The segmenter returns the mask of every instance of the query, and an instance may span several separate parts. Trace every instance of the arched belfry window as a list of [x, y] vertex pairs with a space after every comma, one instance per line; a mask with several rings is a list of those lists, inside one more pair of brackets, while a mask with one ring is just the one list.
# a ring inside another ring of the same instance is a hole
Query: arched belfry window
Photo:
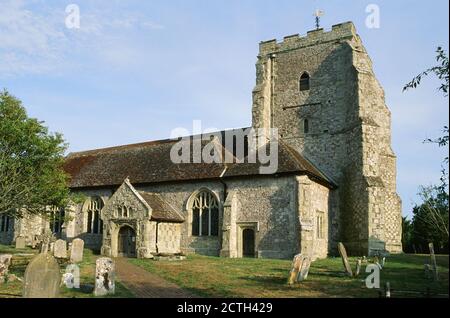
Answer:
[[192, 206], [192, 236], [218, 236], [219, 228], [219, 205], [217, 200], [215, 196], [210, 192], [206, 190], [203, 190], [196, 195], [193, 201]]
[[301, 91], [305, 91], [310, 89], [310, 77], [308, 73], [306, 72], [305, 72], [301, 75], [299, 83], [299, 90]]
[[102, 199], [99, 197], [92, 197], [94, 198], [90, 198], [87, 208], [87, 220], [86, 225], [87, 223], [86, 231], [87, 233], [98, 234], [102, 234], [103, 232], [103, 222], [101, 218], [100, 212], [104, 205]]

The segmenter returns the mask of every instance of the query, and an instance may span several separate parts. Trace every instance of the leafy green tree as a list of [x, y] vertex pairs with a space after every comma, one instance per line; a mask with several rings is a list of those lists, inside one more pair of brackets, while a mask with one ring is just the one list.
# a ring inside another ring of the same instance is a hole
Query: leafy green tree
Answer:
[[0, 95], [0, 212], [13, 216], [21, 217], [25, 207], [28, 212], [36, 214], [45, 214], [45, 207], [50, 205], [65, 206], [69, 199], [68, 178], [62, 168], [64, 161], [64, 153], [66, 149], [66, 145], [61, 134], [49, 132], [47, 127], [43, 126], [43, 122], [28, 117], [25, 109], [19, 100], [4, 90]]
[[417, 205], [413, 208], [412, 235], [410, 242], [417, 247], [421, 247], [421, 251], [426, 251], [429, 242], [433, 242], [437, 252], [443, 252], [448, 253], [449, 235], [449, 195], [442, 186], [431, 186], [429, 187], [421, 187], [419, 194], [422, 200], [421, 204]]
[[413, 236], [413, 229], [411, 220], [409, 220], [405, 217], [402, 217], [402, 243], [403, 251], [407, 253], [410, 253], [415, 252], [413, 246], [413, 240], [412, 242]]

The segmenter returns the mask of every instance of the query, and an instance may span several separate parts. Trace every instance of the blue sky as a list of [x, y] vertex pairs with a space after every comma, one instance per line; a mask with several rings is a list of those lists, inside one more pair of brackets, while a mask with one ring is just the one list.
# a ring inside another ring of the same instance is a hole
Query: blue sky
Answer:
[[[313, 11], [318, 7], [326, 12], [321, 25], [326, 29], [337, 23], [353, 21], [373, 61], [375, 72], [386, 92], [386, 101], [392, 112], [392, 127], [393, 147], [398, 157], [398, 189], [403, 201], [403, 213], [409, 216], [419, 186], [438, 182], [441, 160], [449, 150], [422, 143], [425, 138], [438, 136], [443, 125], [448, 123], [448, 100], [435, 90], [440, 84], [435, 78], [426, 79], [420, 88], [403, 94], [402, 87], [416, 74], [434, 64], [436, 46], [442, 45], [448, 52], [448, 0], [425, 1], [299, 0], [267, 1], [263, 0], [77, 1], [18, 1], [0, 0], [0, 88], [5, 88], [22, 100], [30, 115], [44, 121], [51, 131], [62, 132], [73, 151], [158, 139], [168, 138], [172, 129], [179, 127], [191, 129], [193, 120], [202, 120], [203, 128], [212, 127], [219, 129], [249, 126], [251, 122], [251, 92], [255, 82], [255, 65], [259, 42], [296, 33], [304, 34], [314, 27]], [[79, 30], [65, 27], [66, 6], [72, 3], [79, 6], [81, 17]], [[380, 9], [380, 29], [370, 29], [365, 26], [366, 6], [376, 3]]]

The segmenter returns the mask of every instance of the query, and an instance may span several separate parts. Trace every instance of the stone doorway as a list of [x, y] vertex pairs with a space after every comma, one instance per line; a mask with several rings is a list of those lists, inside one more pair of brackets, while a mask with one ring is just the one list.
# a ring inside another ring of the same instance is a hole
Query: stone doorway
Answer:
[[124, 226], [120, 228], [118, 235], [118, 256], [121, 257], [136, 257], [136, 233], [132, 227], [128, 226]]
[[254, 258], [255, 256], [255, 233], [254, 229], [248, 228], [244, 229], [243, 228], [242, 237], [242, 251], [243, 257], [249, 257]]

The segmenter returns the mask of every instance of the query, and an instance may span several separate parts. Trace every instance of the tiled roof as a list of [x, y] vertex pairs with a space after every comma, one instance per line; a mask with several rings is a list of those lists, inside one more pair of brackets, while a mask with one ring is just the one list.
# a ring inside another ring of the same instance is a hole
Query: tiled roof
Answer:
[[152, 210], [152, 214], [151, 219], [157, 221], [180, 222], [184, 222], [184, 217], [178, 212], [169, 204], [161, 198], [158, 194], [139, 191], [138, 192], [151, 208]]
[[[66, 159], [64, 169], [70, 176], [70, 188], [77, 188], [111, 186], [119, 186], [127, 176], [133, 184], [144, 184], [164, 182], [209, 179], [224, 177], [238, 177], [260, 175], [259, 164], [251, 163], [173, 163], [170, 158], [171, 147], [176, 144], [179, 140], [161, 140], [156, 141], [99, 149], [69, 154]], [[307, 174], [330, 185], [333, 185], [324, 175], [307, 160], [281, 140], [279, 144], [278, 169], [276, 173], [288, 173]], [[219, 148], [223, 151], [228, 151], [219, 144]], [[203, 141], [202, 146], [206, 145], [209, 141]], [[193, 146], [191, 150], [191, 159]]]

